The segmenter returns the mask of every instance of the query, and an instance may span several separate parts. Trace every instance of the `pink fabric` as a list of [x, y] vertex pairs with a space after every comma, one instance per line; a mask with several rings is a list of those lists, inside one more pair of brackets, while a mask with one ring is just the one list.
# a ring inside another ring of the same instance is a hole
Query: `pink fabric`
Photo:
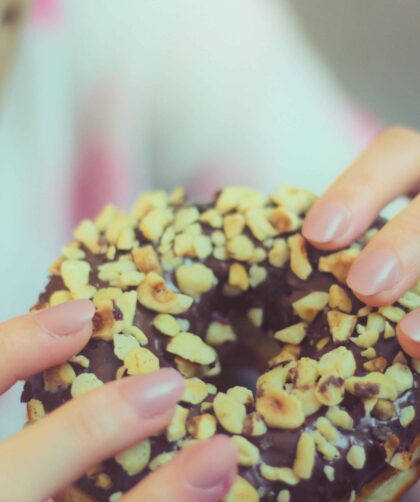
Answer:
[[52, 26], [58, 23], [60, 16], [60, 0], [35, 0], [33, 6], [32, 14], [34, 22], [39, 25], [46, 26]]
[[368, 146], [384, 127], [380, 120], [368, 111], [356, 103], [350, 102], [348, 109], [348, 116], [342, 119], [346, 119], [349, 135], [349, 139], [356, 148], [360, 150]]

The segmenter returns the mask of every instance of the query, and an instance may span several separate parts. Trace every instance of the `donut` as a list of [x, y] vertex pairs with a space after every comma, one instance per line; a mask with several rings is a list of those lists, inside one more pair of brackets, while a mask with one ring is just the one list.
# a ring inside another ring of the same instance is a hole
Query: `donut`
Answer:
[[111, 380], [152, 372], [163, 367], [175, 367], [186, 379], [186, 390], [166, 431], [132, 447], [87, 472], [85, 476], [56, 497], [56, 502], [114, 502], [150, 472], [170, 461], [179, 450], [221, 432], [232, 437], [239, 451], [239, 474], [223, 502], [396, 501], [420, 477], [419, 445], [420, 361], [413, 360], [399, 347], [394, 326], [406, 313], [420, 306], [420, 282], [393, 305], [375, 308], [362, 304], [345, 285], [349, 268], [362, 249], [384, 223], [380, 219], [351, 247], [335, 252], [320, 252], [305, 241], [300, 232], [302, 220], [316, 198], [308, 191], [280, 185], [270, 197], [250, 188], [228, 187], [216, 194], [211, 204], [189, 203], [182, 188], [167, 192], [159, 190], [141, 195], [128, 214], [108, 204], [94, 220], [83, 220], [74, 231], [74, 239], [63, 247], [61, 257], [49, 267], [50, 278], [33, 311], [78, 298], [91, 298], [96, 306], [92, 337], [82, 353], [26, 381], [21, 400], [27, 403], [28, 425], [41, 418], [62, 404]]

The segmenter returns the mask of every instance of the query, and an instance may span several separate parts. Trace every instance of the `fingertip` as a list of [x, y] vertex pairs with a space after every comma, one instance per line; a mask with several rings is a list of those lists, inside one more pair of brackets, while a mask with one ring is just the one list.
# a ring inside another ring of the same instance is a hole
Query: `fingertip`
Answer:
[[397, 326], [396, 334], [399, 342], [404, 351], [408, 353], [412, 357], [416, 359], [420, 359], [420, 310], [412, 312], [402, 319]]

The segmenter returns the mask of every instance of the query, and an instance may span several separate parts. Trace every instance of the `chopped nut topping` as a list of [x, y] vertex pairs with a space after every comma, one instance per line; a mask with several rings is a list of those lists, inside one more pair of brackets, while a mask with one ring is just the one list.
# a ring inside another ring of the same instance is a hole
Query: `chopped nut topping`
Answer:
[[74, 231], [74, 237], [93, 253], [98, 253], [101, 249], [98, 243], [100, 234], [98, 229], [94, 222], [88, 219], [85, 219], [78, 225]]
[[272, 266], [276, 267], [281, 268], [286, 264], [290, 256], [290, 252], [289, 248], [285, 239], [275, 239], [272, 247], [269, 252], [268, 256], [269, 262]]
[[262, 308], [252, 308], [247, 311], [247, 317], [250, 321], [255, 327], [261, 327], [263, 323], [264, 317], [264, 312]]
[[237, 336], [230, 324], [223, 323], [215, 321], [208, 326], [205, 340], [209, 344], [213, 346], [219, 346], [224, 344], [228, 342], [233, 342], [237, 340]]
[[202, 402], [208, 395], [208, 391], [207, 384], [198, 378], [190, 378], [185, 381], [185, 389], [184, 394], [181, 400], [195, 405]]
[[386, 370], [385, 376], [392, 381], [397, 391], [398, 395], [402, 394], [413, 386], [413, 376], [411, 371], [409, 367], [403, 364], [399, 363], [395, 363]]
[[216, 246], [224, 246], [226, 243], [226, 238], [224, 233], [220, 231], [213, 231], [211, 235], [211, 239], [212, 243]]
[[56, 392], [61, 389], [65, 390], [75, 381], [76, 375], [72, 366], [68, 363], [64, 363], [60, 365], [49, 369], [44, 371], [43, 375], [44, 387], [46, 391], [52, 392]]
[[328, 374], [321, 377], [316, 387], [316, 396], [319, 401], [323, 404], [329, 406], [333, 406], [339, 404], [343, 400], [344, 396], [344, 379], [337, 374]]
[[367, 358], [368, 359], [372, 359], [376, 357], [376, 350], [372, 347], [370, 347], [361, 352], [361, 354], [362, 356]]
[[411, 405], [401, 409], [400, 416], [400, 422], [402, 426], [402, 427], [406, 428], [411, 424], [414, 419], [416, 414], [414, 406]]
[[337, 406], [333, 406], [328, 409], [326, 414], [326, 418], [332, 422], [333, 424], [346, 430], [352, 430], [354, 426], [354, 422], [352, 417], [350, 416], [348, 412], [342, 409]]
[[201, 214], [199, 220], [200, 222], [208, 225], [213, 228], [221, 228], [223, 225], [223, 218], [219, 212], [215, 209], [212, 208], [207, 210]]
[[326, 440], [322, 434], [317, 431], [314, 431], [311, 433], [315, 442], [316, 448], [319, 453], [322, 454], [327, 461], [332, 461], [332, 460], [340, 457], [340, 453], [336, 447]]
[[255, 264], [250, 267], [249, 275], [250, 277], [250, 284], [252, 288], [255, 288], [261, 284], [266, 280], [267, 276], [267, 270], [264, 268]]
[[245, 235], [241, 234], [229, 240], [227, 244], [227, 250], [229, 257], [235, 260], [240, 261], [247, 261], [251, 259], [253, 255], [255, 247], [250, 238]]
[[373, 359], [363, 364], [363, 368], [367, 371], [371, 372], [375, 372], [375, 371], [383, 373], [387, 367], [388, 365], [388, 361], [382, 356]]
[[356, 344], [358, 346], [365, 349], [374, 346], [377, 342], [378, 340], [380, 335], [377, 331], [373, 330], [366, 329], [357, 337], [353, 337], [351, 338], [352, 342]]
[[89, 368], [90, 362], [88, 358], [82, 355], [75, 355], [77, 356], [72, 356], [69, 360], [70, 363], [78, 365], [84, 368]]
[[103, 382], [97, 378], [97, 376], [93, 373], [84, 373], [77, 376], [72, 383], [71, 388], [71, 394], [73, 398], [90, 391], [98, 388], [103, 385]]
[[157, 190], [144, 193], [138, 198], [133, 207], [131, 212], [136, 218], [141, 219], [147, 214], [154, 209], [165, 209], [168, 205], [168, 195], [165, 191], [161, 190]]
[[292, 394], [300, 401], [302, 408], [303, 413], [305, 417], [313, 414], [317, 412], [322, 406], [316, 395], [316, 391], [314, 387], [310, 388], [302, 389], [297, 388], [293, 389]]
[[256, 403], [256, 409], [261, 414], [268, 425], [275, 428], [286, 429], [294, 429], [301, 426], [305, 419], [300, 400], [293, 395], [291, 395], [282, 390], [269, 387], [262, 387], [258, 392]]
[[251, 390], [241, 386], [235, 386], [227, 389], [227, 394], [229, 397], [246, 406], [254, 406], [254, 398], [253, 394]]
[[217, 280], [212, 270], [201, 263], [193, 263], [188, 265], [183, 265], [178, 268], [176, 272], [176, 278], [179, 289], [183, 292], [194, 298], [198, 298], [201, 294], [209, 291], [217, 284]]
[[155, 250], [150, 244], [146, 246], [140, 247], [132, 250], [132, 257], [135, 264], [139, 271], [146, 274], [150, 272], [155, 272], [159, 274], [161, 273], [161, 269], [158, 256]]
[[302, 221], [297, 214], [290, 210], [282, 207], [274, 208], [270, 213], [269, 219], [275, 230], [275, 231], [270, 234], [265, 235], [269, 237], [276, 234], [282, 234], [292, 232], [297, 230], [302, 226]]
[[246, 416], [243, 426], [243, 434], [252, 437], [256, 437], [264, 435], [267, 431], [267, 427], [261, 415], [257, 412], [252, 412]]
[[186, 233], [181, 233], [183, 234], [178, 234], [175, 238], [174, 246], [174, 250], [175, 254], [179, 257], [196, 257], [196, 252], [194, 246], [194, 240], [195, 240], [194, 236], [190, 235]]
[[396, 410], [393, 402], [387, 399], [377, 399], [375, 405], [371, 411], [372, 415], [377, 418], [381, 420], [388, 420], [396, 415]]
[[288, 239], [288, 243], [290, 250], [290, 266], [293, 273], [302, 280], [306, 280], [312, 272], [312, 267], [308, 259], [307, 251], [306, 246], [306, 242], [300, 234], [296, 234]]
[[61, 264], [60, 270], [65, 286], [71, 291], [76, 291], [79, 287], [88, 285], [91, 267], [89, 263], [85, 261], [79, 260], [64, 260]]
[[321, 375], [327, 375], [337, 372], [342, 378], [346, 379], [354, 375], [356, 368], [356, 362], [353, 353], [348, 349], [344, 347], [339, 347], [321, 356], [318, 366], [318, 370]]
[[72, 295], [69, 291], [65, 290], [59, 290], [54, 292], [51, 296], [49, 300], [49, 304], [51, 307], [54, 306], [67, 302], [73, 299]]
[[242, 436], [234, 435], [232, 438], [238, 450], [238, 461], [239, 465], [244, 466], [250, 466], [254, 465], [259, 462], [260, 458], [260, 453], [258, 448], [248, 440]]
[[193, 238], [193, 248], [195, 252], [196, 257], [203, 260], [207, 258], [212, 254], [213, 248], [211, 240], [208, 236], [200, 235]]
[[138, 375], [142, 375], [146, 374], [151, 373], [159, 369], [159, 359], [149, 350], [145, 348], [139, 347], [130, 350], [124, 360], [124, 365], [126, 368], [129, 375], [133, 376]]
[[166, 349], [170, 353], [178, 355], [187, 360], [193, 362], [204, 365], [213, 364], [217, 358], [217, 354], [215, 350], [204, 342], [201, 338], [196, 335], [189, 333], [182, 332], [174, 336], [169, 342]]
[[327, 305], [329, 296], [328, 293], [322, 292], [313, 292], [309, 294], [296, 301], [292, 305], [294, 310], [305, 322], [311, 323], [316, 317], [325, 307]]
[[386, 459], [388, 463], [389, 462], [394, 454], [397, 450], [399, 448], [400, 442], [399, 438], [393, 434], [389, 434], [385, 443], [384, 442], [384, 447], [386, 455]]
[[187, 427], [188, 431], [192, 436], [193, 438], [203, 440], [209, 439], [215, 435], [217, 427], [217, 423], [216, 418], [212, 415], [206, 414], [196, 416], [189, 421]]
[[314, 360], [307, 357], [303, 357], [297, 362], [296, 367], [291, 370], [292, 375], [292, 379], [294, 383], [295, 387], [304, 389], [312, 387], [315, 383], [317, 379], [318, 375], [317, 362]]
[[261, 464], [260, 469], [261, 475], [266, 479], [270, 481], [279, 481], [287, 484], [292, 486], [298, 484], [299, 478], [294, 474], [293, 470], [287, 467], [273, 467], [265, 464]]
[[129, 476], [133, 476], [138, 474], [143, 471], [148, 464], [150, 459], [151, 453], [151, 448], [150, 441], [146, 440], [122, 452], [115, 456], [116, 462], [120, 464]]
[[142, 305], [151, 310], [162, 313], [175, 314], [179, 314], [187, 311], [193, 302], [192, 298], [182, 294], [178, 294], [172, 291], [167, 287], [163, 278], [151, 271], [137, 289], [138, 299]]
[[319, 417], [316, 423], [316, 427], [317, 429], [329, 442], [334, 443], [336, 442], [339, 436], [339, 434], [337, 430], [332, 424], [328, 418], [324, 417]]
[[304, 479], [310, 479], [312, 475], [313, 470], [315, 463], [315, 443], [313, 438], [311, 434], [307, 432], [303, 432], [300, 436], [297, 446], [296, 455], [293, 466], [293, 471], [295, 475], [299, 478]]
[[227, 239], [231, 239], [241, 234], [242, 234], [243, 230], [245, 226], [245, 218], [243, 214], [235, 213], [225, 216], [223, 226], [225, 235]]
[[364, 398], [367, 397], [374, 397], [386, 399], [395, 400], [397, 396], [397, 390], [394, 382], [388, 375], [377, 372], [373, 372], [363, 377], [351, 377], [345, 381], [345, 387], [347, 391], [356, 396]]
[[148, 213], [140, 222], [139, 228], [143, 235], [150, 241], [155, 243], [158, 242], [168, 224], [170, 224], [173, 218], [172, 211], [165, 209], [154, 209]]
[[330, 287], [329, 294], [329, 306], [333, 309], [337, 309], [343, 312], [348, 313], [352, 312], [352, 301], [344, 289], [338, 285], [335, 284]]
[[384, 338], [387, 339], [395, 337], [395, 330], [392, 326], [388, 321], [386, 321], [385, 326], [384, 334]]
[[219, 392], [214, 399], [213, 405], [215, 414], [222, 427], [232, 434], [240, 434], [243, 428], [243, 424], [246, 416], [246, 410], [245, 406], [226, 394]]
[[237, 263], [233, 263], [230, 267], [229, 272], [229, 276], [228, 281], [229, 285], [242, 291], [246, 291], [249, 287], [249, 278], [248, 273], [245, 267], [241, 264]]
[[327, 464], [324, 468], [324, 472], [326, 477], [328, 480], [328, 481], [333, 482], [335, 481], [335, 471], [333, 467], [328, 465]]
[[277, 502], [290, 502], [291, 498], [290, 491], [288, 490], [283, 490], [285, 489], [279, 491], [277, 498]]
[[224, 189], [219, 196], [216, 202], [216, 210], [223, 214], [236, 209], [240, 212], [245, 212], [249, 209], [256, 207], [263, 207], [267, 200], [267, 197], [257, 190], [249, 188], [231, 186]]
[[360, 249], [348, 249], [346, 250], [340, 251], [320, 258], [318, 263], [319, 271], [332, 273], [340, 282], [345, 283], [347, 279], [348, 274], [353, 263], [360, 253]]
[[158, 455], [151, 460], [148, 466], [151, 471], [155, 471], [156, 470], [170, 461], [175, 457], [176, 453], [177, 452], [165, 452]]
[[307, 329], [307, 323], [301, 322], [285, 328], [276, 332], [273, 337], [280, 341], [285, 343], [296, 344], [300, 344], [306, 335]]
[[123, 362], [132, 349], [139, 348], [139, 343], [136, 338], [130, 335], [120, 334], [115, 334], [113, 338], [114, 348], [114, 354]]
[[166, 437], [169, 442], [174, 442], [179, 440], [183, 438], [186, 434], [186, 421], [190, 410], [179, 405], [176, 405], [175, 412], [171, 421], [166, 431]]
[[134, 336], [141, 346], [149, 344], [148, 343], [148, 339], [142, 330], [135, 326], [131, 326], [128, 333]]
[[247, 481], [243, 477], [237, 476], [233, 485], [226, 496], [222, 500], [222, 502], [259, 502], [260, 498], [258, 493], [254, 487]]
[[293, 211], [297, 214], [305, 213], [317, 198], [309, 191], [292, 187], [286, 184], [281, 184], [272, 196], [272, 200], [281, 207], [285, 207]]
[[200, 214], [197, 208], [193, 206], [187, 207], [179, 209], [176, 214], [174, 222], [174, 229], [177, 234], [183, 231], [192, 224], [199, 220]]
[[255, 238], [262, 242], [267, 238], [272, 237], [278, 233], [275, 228], [271, 225], [267, 218], [267, 213], [265, 209], [261, 208], [252, 208], [246, 212], [246, 224], [250, 229]]
[[161, 333], [165, 335], [173, 337], [180, 332], [180, 327], [178, 322], [176, 318], [169, 314], [158, 314], [153, 321], [153, 326]]
[[339, 311], [332, 310], [328, 312], [327, 317], [330, 331], [333, 339], [335, 343], [345, 342], [350, 337], [353, 332], [356, 325], [357, 320], [356, 316], [343, 313]]
[[412, 455], [409, 451], [405, 451], [403, 452], [399, 452], [395, 454], [389, 462], [390, 465], [396, 469], [400, 471], [407, 471], [411, 468], [412, 460]]
[[346, 457], [347, 461], [353, 468], [358, 470], [363, 469], [366, 462], [366, 454], [364, 448], [358, 445], [352, 445], [348, 452]]
[[405, 316], [405, 312], [403, 309], [393, 306], [385, 306], [387, 307], [382, 307], [378, 310], [384, 317], [390, 321], [398, 323]]
[[27, 404], [27, 421], [28, 423], [32, 423], [43, 418], [46, 414], [45, 409], [43, 403], [39, 400], [35, 399], [31, 399]]
[[406, 308], [411, 311], [420, 308], [420, 297], [417, 293], [412, 291], [407, 291], [398, 301], [398, 303], [405, 308]]

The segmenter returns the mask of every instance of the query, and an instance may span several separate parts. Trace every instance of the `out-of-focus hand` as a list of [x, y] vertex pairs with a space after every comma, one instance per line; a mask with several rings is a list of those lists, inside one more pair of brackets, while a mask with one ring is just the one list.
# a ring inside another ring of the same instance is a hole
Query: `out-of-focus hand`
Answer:
[[[13, 437], [0, 444], [0, 499], [21, 502], [43, 501], [85, 473], [88, 468], [160, 431], [170, 423], [176, 404], [184, 392], [183, 378], [174, 369], [163, 369], [146, 376], [125, 378], [73, 399], [43, 419], [29, 426]], [[0, 324], [0, 394], [16, 382], [64, 361], [81, 350], [88, 341], [92, 330], [93, 304], [86, 300], [79, 300], [21, 317]], [[236, 450], [231, 440], [223, 436], [217, 436], [210, 440], [186, 448], [173, 460], [149, 476], [122, 498], [124, 502], [143, 500], [183, 502], [217, 502], [228, 491], [236, 475]]]
[[[420, 182], [420, 134], [411, 130], [398, 127], [387, 130], [381, 134], [349, 169], [343, 173], [316, 203], [307, 216], [303, 229], [304, 236], [316, 247], [326, 250], [333, 250], [347, 246], [367, 229], [375, 219], [383, 207], [398, 196], [405, 194], [414, 195], [413, 201], [399, 215], [387, 223], [369, 243], [352, 266], [347, 281], [356, 296], [366, 303], [375, 306], [380, 306], [392, 303], [402, 296], [420, 277]], [[400, 321], [397, 332], [400, 343], [404, 350], [414, 357], [420, 360], [420, 310], [415, 310]]]

